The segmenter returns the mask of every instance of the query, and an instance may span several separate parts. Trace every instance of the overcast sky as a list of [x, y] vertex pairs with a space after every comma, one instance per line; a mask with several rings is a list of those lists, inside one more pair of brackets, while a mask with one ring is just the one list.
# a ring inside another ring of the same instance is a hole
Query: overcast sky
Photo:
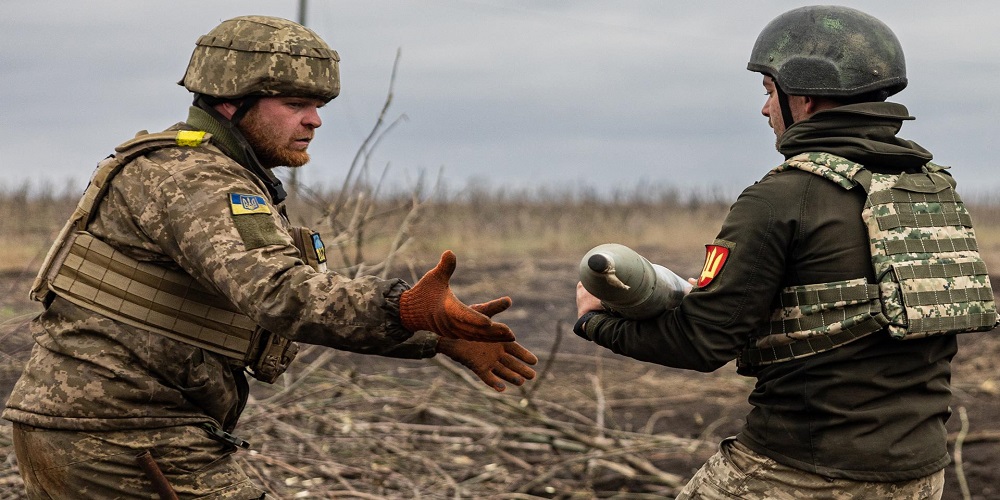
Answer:
[[[397, 50], [402, 52], [388, 118], [407, 117], [383, 138], [371, 163], [377, 173], [390, 164], [390, 173], [403, 183], [442, 168], [450, 189], [469, 185], [522, 187], [535, 184], [556, 188], [634, 189], [638, 185], [673, 186], [683, 190], [720, 190], [735, 194], [782, 160], [773, 147], [773, 135], [759, 112], [765, 98], [759, 76], [744, 69], [758, 31], [777, 15], [807, 3], [781, 0], [762, 1], [430, 0], [308, 0], [306, 23], [341, 54], [342, 94], [322, 111], [324, 123], [310, 149], [314, 160], [300, 172], [304, 183], [338, 186], [357, 149], [373, 125], [385, 99]], [[0, 7], [0, 166], [4, 186], [52, 184], [60, 189], [71, 178], [81, 189], [97, 161], [141, 128], [157, 131], [185, 118], [191, 95], [176, 83], [182, 76], [196, 39], [223, 20], [250, 13], [297, 19], [299, 0], [48, 0], [2, 0]], [[948, 165], [966, 192], [987, 193], [999, 188], [996, 143], [1000, 138], [1000, 113], [995, 92], [1000, 85], [1000, 1], [844, 1], [889, 23], [904, 45], [910, 86], [896, 97], [918, 120], [906, 123], [901, 134], [933, 152], [937, 163]]]

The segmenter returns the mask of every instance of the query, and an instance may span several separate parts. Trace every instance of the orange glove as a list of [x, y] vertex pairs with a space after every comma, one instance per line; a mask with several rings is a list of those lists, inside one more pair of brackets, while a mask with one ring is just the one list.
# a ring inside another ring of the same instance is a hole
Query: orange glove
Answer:
[[[536, 356], [517, 342], [495, 343], [477, 342], [442, 337], [438, 339], [437, 352], [442, 353], [459, 362], [471, 370], [485, 383], [499, 392], [503, 392], [506, 388], [503, 380], [520, 387], [528, 379], [533, 379], [536, 375], [535, 371], [527, 365], [534, 365], [539, 361]], [[470, 308], [489, 317], [509, 307], [509, 298], [506, 304], [499, 299], [487, 303], [471, 305]]]
[[[508, 325], [492, 321], [490, 316], [511, 307], [510, 297], [504, 297], [479, 305], [480, 310], [472, 308], [460, 301], [450, 289], [449, 281], [456, 268], [456, 256], [449, 250], [445, 250], [437, 267], [427, 272], [411, 289], [404, 291], [400, 298], [400, 316], [403, 327], [410, 331], [427, 330], [446, 338], [485, 342], [510, 342], [516, 338]], [[491, 312], [489, 316], [479, 310]]]

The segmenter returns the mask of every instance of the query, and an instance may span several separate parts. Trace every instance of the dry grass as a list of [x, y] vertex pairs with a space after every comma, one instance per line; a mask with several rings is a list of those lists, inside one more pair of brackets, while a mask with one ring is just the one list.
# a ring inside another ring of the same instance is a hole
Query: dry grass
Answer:
[[694, 210], [674, 201], [636, 205], [617, 203], [599, 203], [587, 200], [537, 201], [524, 200], [513, 203], [496, 200], [476, 203], [467, 202], [436, 205], [424, 226], [432, 236], [423, 242], [425, 247], [452, 248], [471, 257], [491, 258], [502, 257], [562, 257], [581, 256], [596, 244], [606, 242], [622, 242], [637, 249], [659, 247], [662, 252], [676, 252], [712, 239], [724, 213], [722, 207], [715, 205]]
[[[423, 196], [416, 214], [411, 213], [415, 202], [411, 194], [383, 197], [365, 208], [374, 214], [363, 233], [363, 248], [359, 251], [353, 238], [336, 238], [343, 228], [332, 223], [326, 207], [339, 197], [337, 192], [306, 194], [288, 202], [294, 223], [309, 226], [323, 233], [329, 251], [336, 256], [330, 260], [344, 269], [355, 262], [380, 263], [397, 243], [399, 227], [409, 223], [408, 235], [411, 239], [400, 249], [403, 262], [433, 262], [443, 249], [452, 249], [461, 259], [573, 259], [599, 243], [612, 242], [627, 244], [655, 262], [671, 262], [690, 267], [700, 264], [702, 245], [713, 240], [732, 201], [713, 194], [682, 197], [670, 190], [656, 193], [630, 192], [607, 198], [592, 194], [542, 191], [513, 193], [479, 191], [452, 195], [437, 193]], [[21, 188], [0, 194], [0, 272], [36, 268], [64, 220], [75, 206], [77, 194], [66, 189], [62, 194]], [[970, 204], [983, 257], [991, 269], [1000, 269], [1000, 202], [981, 200]]]
[[80, 192], [71, 195], [67, 190], [62, 193], [57, 193], [51, 188], [33, 189], [25, 185], [6, 191], [0, 191], [0, 239], [3, 243], [0, 247], [0, 272], [33, 268], [40, 264], [49, 246], [61, 227], [62, 223], [72, 211]]

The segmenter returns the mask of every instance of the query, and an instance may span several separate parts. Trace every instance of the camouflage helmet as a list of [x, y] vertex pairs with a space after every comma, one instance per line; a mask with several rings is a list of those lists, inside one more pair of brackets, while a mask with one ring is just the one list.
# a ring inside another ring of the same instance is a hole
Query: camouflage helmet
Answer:
[[339, 56], [313, 31], [301, 25], [281, 18], [261, 16], [241, 16], [223, 22], [198, 40], [183, 78], [179, 83], [192, 92], [222, 99], [234, 99], [246, 96], [308, 96], [328, 101], [336, 97], [340, 92]]
[[907, 82], [903, 52], [899, 41], [889, 27], [877, 19], [861, 11], [841, 6], [809, 6], [791, 10], [775, 18], [759, 34], [751, 53], [748, 70], [770, 75], [786, 94], [833, 97], [851, 97], [882, 90], [883, 98], [898, 92], [906, 86]]

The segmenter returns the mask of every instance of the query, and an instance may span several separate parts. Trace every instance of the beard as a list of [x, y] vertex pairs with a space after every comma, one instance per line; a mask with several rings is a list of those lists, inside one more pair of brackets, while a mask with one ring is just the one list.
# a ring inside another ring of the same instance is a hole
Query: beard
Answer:
[[262, 166], [269, 168], [280, 166], [299, 167], [308, 163], [310, 157], [307, 151], [291, 149], [278, 138], [282, 136], [279, 131], [260, 117], [256, 106], [248, 112], [240, 123], [238, 128], [249, 142]]

